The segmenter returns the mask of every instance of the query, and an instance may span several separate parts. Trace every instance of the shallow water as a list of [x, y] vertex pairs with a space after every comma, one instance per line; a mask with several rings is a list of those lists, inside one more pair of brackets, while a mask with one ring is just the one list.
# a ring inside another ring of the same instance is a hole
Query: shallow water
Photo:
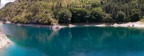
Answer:
[[58, 31], [53, 31], [48, 28], [44, 27], [40, 27], [24, 26], [18, 26], [10, 24], [6, 24], [1, 26], [2, 32], [4, 32], [7, 36], [12, 42], [13, 43], [4, 48], [0, 50], [0, 56], [144, 56], [144, 31], [143, 29], [127, 28], [123, 28], [117, 27], [119, 28], [109, 27], [80, 27], [68, 28], [64, 28]]

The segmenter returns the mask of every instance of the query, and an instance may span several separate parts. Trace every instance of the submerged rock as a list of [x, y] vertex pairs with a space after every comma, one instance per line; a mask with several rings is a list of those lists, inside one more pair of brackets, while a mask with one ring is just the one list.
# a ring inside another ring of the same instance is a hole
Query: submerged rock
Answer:
[[0, 32], [0, 48], [2, 48], [11, 42], [9, 40], [6, 36], [6, 35]]

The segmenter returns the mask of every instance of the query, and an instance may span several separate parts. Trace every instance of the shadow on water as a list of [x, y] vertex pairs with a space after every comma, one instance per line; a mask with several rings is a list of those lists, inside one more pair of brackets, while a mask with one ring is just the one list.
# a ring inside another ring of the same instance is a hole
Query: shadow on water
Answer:
[[17, 45], [24, 48], [34, 48], [46, 54], [46, 56], [136, 56], [134, 55], [143, 56], [144, 54], [144, 30], [131, 28], [125, 28], [103, 27], [80, 27], [68, 28], [64, 28], [56, 32], [51, 30], [48, 28], [41, 27], [41, 28], [23, 26], [9, 25], [3, 25], [2, 28], [3, 32], [8, 36], [11, 41], [12, 41]]

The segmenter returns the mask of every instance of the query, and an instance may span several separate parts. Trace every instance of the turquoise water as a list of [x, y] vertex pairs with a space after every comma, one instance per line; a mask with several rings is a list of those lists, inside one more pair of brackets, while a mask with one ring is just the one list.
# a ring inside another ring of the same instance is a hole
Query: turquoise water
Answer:
[[109, 27], [82, 27], [68, 28], [64, 28], [58, 31], [53, 31], [46, 27], [42, 27], [20, 26], [6, 24], [1, 26], [2, 32], [4, 32], [12, 42], [11, 44], [4, 48], [0, 50], [0, 56], [144, 56], [144, 29], [127, 28], [123, 28], [117, 27], [119, 28]]

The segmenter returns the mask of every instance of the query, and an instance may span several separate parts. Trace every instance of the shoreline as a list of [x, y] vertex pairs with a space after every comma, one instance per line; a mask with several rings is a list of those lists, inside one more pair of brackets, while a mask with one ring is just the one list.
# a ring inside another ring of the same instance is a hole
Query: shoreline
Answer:
[[[69, 28], [83, 26], [91, 26], [104, 27], [109, 27], [107, 26], [116, 27], [131, 27], [140, 28], [144, 28], [144, 22], [137, 21], [139, 22], [134, 22], [120, 23], [90, 23], [92, 24], [83, 23], [69, 24], [70, 25], [62, 24], [51, 25], [47, 25], [33, 24], [15, 24], [18, 26], [28, 26], [41, 27], [50, 27], [54, 28], [57, 27], [62, 28], [69, 27]], [[14, 24], [13, 22], [12, 24]]]
[[[94, 23], [90, 24], [84, 23], [70, 24], [69, 25], [63, 24], [47, 25], [33, 24], [15, 24], [18, 26], [27, 26], [40, 27], [47, 27], [51, 29], [53, 31], [57, 31], [63, 28], [70, 28], [83, 26], [86, 27], [84, 26], [89, 26], [102, 27], [125, 27], [138, 28], [144, 28], [144, 22], [137, 21], [139, 22], [134, 22], [120, 23]], [[13, 22], [12, 24], [14, 24]]]
[[48, 25], [34, 24], [22, 24], [8, 23], [5, 24], [14, 24], [18, 26], [27, 26], [40, 27], [47, 27], [54, 31], [57, 31], [63, 28], [68, 28], [66, 27], [70, 28], [83, 26], [86, 27], [84, 26], [89, 26], [102, 27], [126, 27], [139, 28], [144, 28], [144, 22], [139, 21], [137, 22], [125, 22], [121, 23], [123, 22], [119, 23], [80, 23], [70, 24], [66, 25], [68, 24], [62, 24]]

